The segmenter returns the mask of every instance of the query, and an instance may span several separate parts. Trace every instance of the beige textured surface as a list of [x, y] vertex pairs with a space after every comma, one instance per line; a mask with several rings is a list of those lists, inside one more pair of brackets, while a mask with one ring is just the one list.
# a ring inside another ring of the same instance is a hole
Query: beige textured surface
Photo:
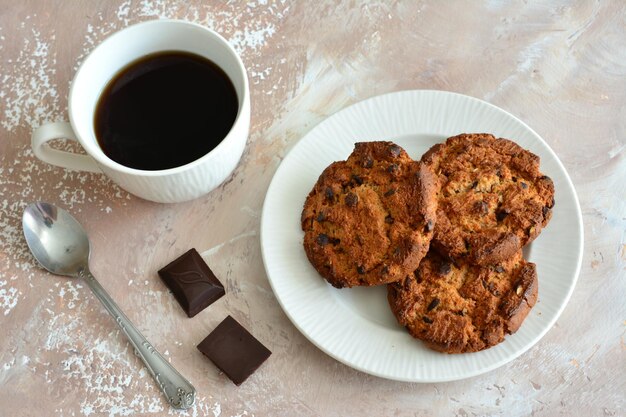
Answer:
[[[198, 406], [184, 415], [234, 416], [459, 415], [626, 415], [626, 184], [626, 6], [622, 1], [466, 2], [457, 1], [357, 2], [173, 2], [146, 0], [71, 2], [1, 0], [0, 9], [0, 329], [0, 416], [179, 415], [166, 407], [158, 391], [102, 307], [82, 284], [50, 276], [36, 267], [21, 238], [20, 215], [27, 202], [43, 199], [73, 211], [90, 233], [93, 248], [92, 269], [137, 326], [199, 389]], [[485, 375], [454, 383], [420, 385], [387, 381], [359, 373], [323, 354], [298, 333], [276, 303], [263, 269], [258, 241], [259, 217], [265, 191], [282, 157], [302, 135], [325, 117], [353, 102], [381, 93], [416, 88], [451, 90], [485, 99], [522, 118], [546, 140], [565, 164], [579, 193], [585, 224], [585, 254], [580, 279], [571, 301], [556, 325], [535, 347], [511, 363]], [[222, 187], [197, 201], [176, 205], [158, 205], [132, 197], [99, 175], [68, 172], [37, 162], [29, 148], [30, 130], [46, 121], [65, 119], [69, 81], [82, 58], [108, 34], [134, 22], [164, 17], [189, 19], [219, 30], [238, 49], [249, 71], [252, 93], [252, 131], [241, 165]], [[234, 316], [274, 352], [266, 364], [240, 388], [233, 385], [194, 348], [228, 313]], [[198, 249], [227, 287], [227, 297], [194, 318], [188, 319], [157, 277], [156, 270], [192, 246]]]

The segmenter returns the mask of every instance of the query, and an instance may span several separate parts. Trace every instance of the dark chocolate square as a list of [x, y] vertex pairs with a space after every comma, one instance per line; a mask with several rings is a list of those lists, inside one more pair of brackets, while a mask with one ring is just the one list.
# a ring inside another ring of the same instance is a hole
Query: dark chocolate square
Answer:
[[243, 383], [272, 353], [233, 318], [229, 315], [196, 347], [233, 381], [237, 385]]
[[196, 250], [193, 248], [160, 270], [158, 272], [160, 277], [170, 289], [181, 306], [190, 318], [194, 316], [226, 294], [224, 287], [207, 265]]

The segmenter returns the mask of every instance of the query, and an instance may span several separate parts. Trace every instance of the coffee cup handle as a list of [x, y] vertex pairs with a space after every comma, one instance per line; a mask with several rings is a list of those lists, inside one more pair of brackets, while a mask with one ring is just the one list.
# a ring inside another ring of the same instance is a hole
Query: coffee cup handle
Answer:
[[77, 141], [75, 134], [70, 124], [66, 122], [55, 122], [45, 124], [36, 129], [32, 134], [31, 143], [33, 151], [36, 157], [45, 162], [68, 169], [98, 173], [102, 173], [102, 171], [91, 156], [72, 153], [51, 148], [47, 142], [56, 139], [63, 139]]

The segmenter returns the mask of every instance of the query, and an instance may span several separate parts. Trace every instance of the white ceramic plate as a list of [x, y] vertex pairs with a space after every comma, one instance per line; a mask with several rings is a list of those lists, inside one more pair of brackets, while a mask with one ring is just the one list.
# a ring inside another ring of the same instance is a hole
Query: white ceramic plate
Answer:
[[[553, 325], [569, 300], [578, 276], [582, 258], [583, 234], [581, 213], [573, 185], [561, 162], [541, 137], [521, 121], [498, 107], [474, 98], [449, 92], [416, 90], [393, 93], [368, 99], [340, 111], [319, 124], [298, 142], [285, 158], [276, 172], [266, 195], [261, 224], [261, 243], [266, 272], [278, 301], [295, 326], [315, 345], [332, 357], [354, 368], [373, 375], [391, 379], [415, 382], [435, 382], [462, 379], [492, 370], [512, 360], [533, 346]], [[503, 343], [482, 352], [452, 355], [430, 351], [398, 325], [388, 306], [385, 287], [336, 289], [326, 283], [309, 263], [303, 248], [303, 233], [300, 226], [300, 216], [305, 199], [324, 168], [334, 161], [347, 159], [356, 141], [392, 140], [404, 148], [416, 160], [434, 144], [444, 141], [447, 137], [465, 132], [489, 132], [496, 136], [514, 139], [521, 146], [540, 156], [542, 172], [554, 179], [556, 203], [551, 221], [541, 234], [525, 251], [526, 258], [537, 265], [539, 280], [539, 300], [517, 333], [507, 337]]]

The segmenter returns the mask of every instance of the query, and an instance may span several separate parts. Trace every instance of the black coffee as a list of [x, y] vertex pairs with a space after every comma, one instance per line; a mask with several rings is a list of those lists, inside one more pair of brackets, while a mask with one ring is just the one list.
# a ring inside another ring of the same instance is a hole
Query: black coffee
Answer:
[[94, 122], [96, 135], [100, 147], [109, 158], [128, 167], [145, 170], [160, 170], [181, 166], [202, 157], [218, 145], [231, 129], [238, 112], [238, 99], [233, 85], [226, 73], [210, 60], [190, 53], [173, 51], [149, 55], [130, 64], [119, 72], [106, 86], [98, 101]]

